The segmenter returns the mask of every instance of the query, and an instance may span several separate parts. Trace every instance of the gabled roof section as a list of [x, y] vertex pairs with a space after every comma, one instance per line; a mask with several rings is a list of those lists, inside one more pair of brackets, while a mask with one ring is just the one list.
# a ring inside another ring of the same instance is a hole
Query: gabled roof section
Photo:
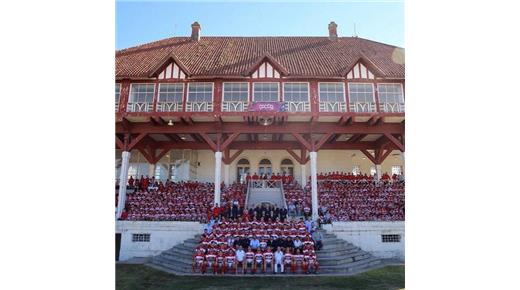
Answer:
[[365, 56], [361, 55], [360, 57], [343, 71], [342, 74], [344, 76], [348, 79], [374, 79], [376, 75], [378, 77], [382, 77], [386, 74], [376, 65]]
[[281, 74], [285, 74], [289, 77], [300, 78], [343, 79], [363, 55], [364, 65], [380, 78], [405, 79], [404, 53], [400, 59], [393, 56], [403, 48], [355, 37], [340, 37], [335, 41], [331, 41], [326, 37], [203, 37], [198, 41], [193, 41], [188, 37], [173, 37], [138, 46], [116, 51], [116, 79], [148, 79], [156, 76], [169, 64], [167, 60], [172, 60], [191, 78], [245, 78], [251, 74], [266, 61]]
[[[244, 74], [248, 76], [253, 76], [254, 78], [263, 77], [273, 77], [278, 78], [282, 75], [289, 75], [288, 71], [270, 55], [266, 53], [255, 62]], [[269, 72], [273, 67], [274, 71]], [[263, 71], [264, 68], [266, 71], [264, 74]], [[259, 72], [260, 69], [262, 72]], [[278, 77], [275, 76], [278, 75]]]
[[[178, 58], [173, 51], [163, 59], [156, 64], [151, 70], [148, 76], [151, 78], [153, 77], [163, 78], [185, 78], [181, 75], [189, 76], [190, 74], [188, 70]], [[161, 74], [165, 74], [162, 77]]]

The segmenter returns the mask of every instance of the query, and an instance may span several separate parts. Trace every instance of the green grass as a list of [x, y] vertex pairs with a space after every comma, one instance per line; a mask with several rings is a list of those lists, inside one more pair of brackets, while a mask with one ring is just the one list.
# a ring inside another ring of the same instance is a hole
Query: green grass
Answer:
[[389, 266], [353, 276], [315, 277], [217, 277], [209, 275], [205, 276], [178, 276], [157, 270], [141, 265], [120, 264], [116, 266], [116, 289], [128, 289], [135, 290], [144, 289], [163, 290], [170, 289], [174, 290], [191, 289], [239, 289], [243, 290], [250, 289], [296, 289], [300, 290], [311, 289], [342, 289], [385, 290], [404, 289], [404, 283], [405, 277], [404, 266]]

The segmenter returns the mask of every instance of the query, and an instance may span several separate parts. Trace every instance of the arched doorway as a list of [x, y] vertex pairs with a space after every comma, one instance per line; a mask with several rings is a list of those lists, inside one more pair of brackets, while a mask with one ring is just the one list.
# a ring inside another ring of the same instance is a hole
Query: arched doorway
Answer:
[[258, 173], [261, 177], [262, 176], [266, 174], [269, 176], [272, 175], [272, 165], [270, 160], [266, 159], [262, 159], [259, 163], [258, 169]]
[[249, 174], [250, 168], [250, 164], [248, 160], [243, 158], [244, 159], [240, 159], [237, 163], [237, 179], [235, 179], [241, 183], [245, 182], [245, 179], [248, 172]]
[[281, 175], [285, 174], [286, 175], [294, 175], [294, 166], [292, 160], [288, 159], [283, 159], [281, 163], [280, 170]]

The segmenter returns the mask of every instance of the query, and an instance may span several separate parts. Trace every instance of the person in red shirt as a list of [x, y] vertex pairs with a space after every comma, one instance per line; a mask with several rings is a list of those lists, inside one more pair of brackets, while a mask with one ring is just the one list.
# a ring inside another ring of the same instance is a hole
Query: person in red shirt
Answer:
[[249, 171], [246, 176], [246, 182], [249, 182], [251, 179], [251, 174], [250, 176]]
[[216, 203], [213, 209], [213, 216], [214, 218], [218, 218], [220, 214], [220, 208], [218, 203]]
[[253, 180], [258, 180], [259, 178], [259, 176], [255, 173], [257, 172], [255, 172], [252, 177]]
[[134, 183], [134, 180], [132, 176], [131, 176], [129, 180], [128, 181], [128, 185], [131, 187], [133, 187]]

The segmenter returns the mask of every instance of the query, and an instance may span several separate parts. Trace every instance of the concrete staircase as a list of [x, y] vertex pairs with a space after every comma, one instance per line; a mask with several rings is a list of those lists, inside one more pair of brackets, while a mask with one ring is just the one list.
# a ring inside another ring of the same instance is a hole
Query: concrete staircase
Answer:
[[248, 202], [247, 203], [247, 208], [252, 207], [263, 202], [267, 202], [275, 204], [279, 207], [286, 206], [283, 197], [282, 192], [280, 188], [251, 188], [249, 194]]
[[[323, 230], [319, 230], [322, 232], [324, 245], [322, 249], [317, 252], [317, 259], [320, 265], [320, 269], [319, 274], [330, 275], [345, 275], [354, 274], [381, 267], [388, 263], [384, 260], [375, 257], [352, 244], [338, 238], [333, 234], [328, 233]], [[192, 275], [192, 259], [195, 247], [197, 246], [200, 239], [200, 234], [163, 252], [159, 255], [152, 258], [147, 265], [160, 270], [180, 275]], [[264, 274], [257, 273], [256, 276], [261, 275], [273, 275], [268, 273]], [[205, 275], [212, 275], [210, 272]], [[194, 274], [199, 276], [199, 273]]]
[[193, 238], [186, 240], [182, 243], [175, 246], [170, 249], [163, 252], [159, 255], [152, 258], [148, 265], [150, 266], [167, 272], [184, 275], [187, 274], [192, 274], [192, 265], [194, 250], [198, 244], [201, 235], [197, 235]]
[[353, 274], [376, 268], [382, 265], [382, 260], [373, 256], [369, 253], [364, 251], [352, 244], [344, 240], [338, 238], [333, 234], [328, 233], [324, 230], [320, 230], [323, 236], [323, 248], [319, 251], [317, 251], [317, 259], [320, 265], [320, 274]]

